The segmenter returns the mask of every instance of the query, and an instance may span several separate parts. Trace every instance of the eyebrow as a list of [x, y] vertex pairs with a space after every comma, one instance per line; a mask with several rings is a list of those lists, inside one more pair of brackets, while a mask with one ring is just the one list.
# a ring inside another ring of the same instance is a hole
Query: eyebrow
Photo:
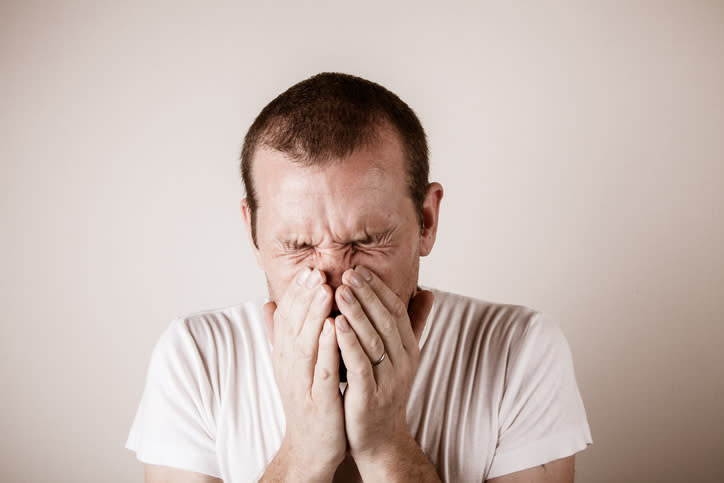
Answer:
[[380, 242], [386, 242], [390, 240], [395, 232], [398, 230], [399, 226], [389, 228], [374, 232], [369, 232], [365, 229], [365, 238], [363, 239], [357, 240], [357, 242], [368, 243], [373, 241]]

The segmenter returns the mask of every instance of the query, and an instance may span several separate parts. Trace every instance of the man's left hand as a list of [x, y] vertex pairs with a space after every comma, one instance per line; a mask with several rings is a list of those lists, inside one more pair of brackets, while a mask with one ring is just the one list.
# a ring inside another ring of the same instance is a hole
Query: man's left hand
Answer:
[[428, 291], [418, 291], [408, 306], [378, 277], [366, 268], [359, 266], [355, 269], [346, 271], [342, 277], [343, 284], [336, 289], [335, 297], [341, 314], [335, 320], [338, 342], [347, 370], [348, 385], [344, 399], [345, 425], [350, 453], [358, 465], [366, 461], [380, 463], [414, 442], [407, 426], [406, 407], [419, 359], [419, 340], [433, 301], [433, 294]]

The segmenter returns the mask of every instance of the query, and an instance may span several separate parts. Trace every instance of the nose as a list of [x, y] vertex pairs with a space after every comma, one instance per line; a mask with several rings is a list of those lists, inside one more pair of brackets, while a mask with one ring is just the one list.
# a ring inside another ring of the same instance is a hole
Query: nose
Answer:
[[342, 275], [347, 269], [352, 268], [350, 250], [343, 248], [342, 249], [326, 250], [318, 250], [315, 256], [315, 263], [313, 268], [317, 268], [325, 274], [327, 284], [335, 291], [342, 283]]

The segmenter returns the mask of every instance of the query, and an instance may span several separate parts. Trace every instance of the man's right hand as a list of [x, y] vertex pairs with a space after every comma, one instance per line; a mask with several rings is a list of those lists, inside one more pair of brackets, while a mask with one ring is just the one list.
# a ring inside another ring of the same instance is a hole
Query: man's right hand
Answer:
[[277, 304], [270, 302], [264, 306], [264, 315], [273, 345], [272, 355], [275, 378], [279, 389], [286, 418], [286, 431], [279, 451], [267, 469], [261, 481], [331, 481], [337, 468], [344, 458], [347, 444], [344, 429], [344, 410], [339, 388], [339, 357], [333, 321], [329, 316], [332, 307], [333, 293], [322, 272], [305, 268], [298, 272]]

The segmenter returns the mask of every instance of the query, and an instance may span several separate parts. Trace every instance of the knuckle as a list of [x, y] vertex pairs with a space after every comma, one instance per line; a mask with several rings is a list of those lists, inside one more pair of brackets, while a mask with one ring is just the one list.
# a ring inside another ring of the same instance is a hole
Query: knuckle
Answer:
[[[365, 378], [372, 377], [372, 371], [371, 367], [369, 364], [365, 365], [364, 365], [360, 368], [354, 370], [353, 372], [361, 378]], [[349, 367], [348, 370], [349, 372]]]
[[321, 381], [325, 381], [329, 380], [332, 376], [331, 372], [326, 368], [322, 367], [317, 367], [316, 374], [316, 379], [320, 380]]
[[311, 323], [315, 326], [319, 325], [321, 330], [321, 325], [326, 318], [329, 312], [323, 311], [324, 307], [314, 306], [310, 307], [304, 318], [304, 324]]
[[392, 303], [391, 313], [395, 318], [400, 318], [406, 315], [407, 310], [403, 302], [398, 298]]
[[349, 307], [350, 308], [346, 309], [353, 318], [359, 318], [364, 312], [360, 304], [355, 300], [356, 301], [354, 301], [350, 303], [348, 301]]
[[307, 360], [312, 359], [314, 355], [310, 347], [302, 342], [300, 339], [296, 339], [293, 343], [292, 347], [297, 359]]
[[370, 286], [366, 285], [361, 291], [361, 297], [366, 304], [374, 303], [374, 302], [377, 298], [377, 296]]
[[382, 339], [378, 336], [374, 336], [369, 343], [369, 348], [372, 354], [370, 355], [373, 357], [381, 357], [378, 355], [384, 353], [384, 345]]
[[379, 330], [384, 333], [391, 333], [396, 326], [396, 320], [390, 313], [380, 319], [379, 323], [378, 321]]

